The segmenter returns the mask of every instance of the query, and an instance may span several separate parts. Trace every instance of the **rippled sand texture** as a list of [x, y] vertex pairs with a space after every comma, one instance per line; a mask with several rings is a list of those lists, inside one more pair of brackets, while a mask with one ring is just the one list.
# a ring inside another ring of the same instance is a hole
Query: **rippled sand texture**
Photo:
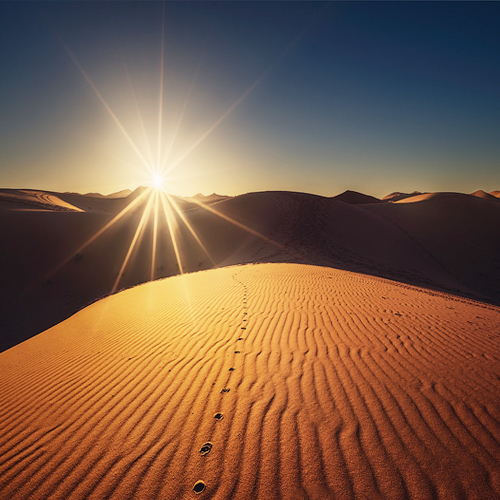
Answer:
[[284, 498], [497, 499], [500, 493], [500, 309], [367, 276], [325, 268], [292, 264], [264, 264], [225, 268], [150, 283], [101, 300], [53, 328], [0, 355], [1, 394], [0, 499], [91, 499], [155, 498], [276, 499]]

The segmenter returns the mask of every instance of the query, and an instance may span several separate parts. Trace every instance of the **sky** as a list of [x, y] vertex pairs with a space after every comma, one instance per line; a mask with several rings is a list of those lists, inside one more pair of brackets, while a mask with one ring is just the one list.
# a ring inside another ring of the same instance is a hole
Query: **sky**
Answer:
[[286, 190], [333, 196], [349, 189], [380, 197], [395, 191], [490, 191], [500, 189], [500, 2], [152, 2], [118, 1], [14, 2], [0, 2], [0, 188], [24, 188], [106, 194], [151, 183], [151, 171], [163, 171], [165, 189], [172, 194], [189, 196], [199, 192], [235, 195], [253, 191]]

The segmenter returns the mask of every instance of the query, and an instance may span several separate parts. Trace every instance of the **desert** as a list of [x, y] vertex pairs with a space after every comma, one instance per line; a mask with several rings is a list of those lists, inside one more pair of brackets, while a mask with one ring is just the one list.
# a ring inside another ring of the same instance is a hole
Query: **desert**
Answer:
[[500, 2], [294, 1], [55, 0], [30, 2], [0, 1], [0, 500], [500, 500]]
[[[2, 230], [18, 247], [7, 269], [20, 279], [4, 286], [2, 300], [8, 312], [29, 318], [18, 331], [2, 325], [4, 352], [0, 353], [2, 436], [0, 447], [0, 497], [9, 499], [160, 498], [353, 498], [497, 498], [500, 494], [500, 409], [497, 399], [500, 383], [500, 312], [498, 294], [498, 237], [491, 231], [500, 217], [500, 201], [456, 193], [417, 194], [397, 200], [374, 200], [353, 192], [330, 198], [290, 192], [251, 193], [238, 197], [178, 199], [169, 223], [178, 229], [152, 271], [172, 276], [150, 281], [152, 227], [144, 226], [140, 245], [132, 251], [122, 284], [109, 296], [122, 260], [152, 190], [108, 198], [59, 193], [3, 191]], [[144, 198], [112, 226], [108, 223], [145, 192]], [[42, 278], [30, 282], [33, 259]], [[43, 321], [56, 323], [39, 333]], [[467, 235], [457, 250], [458, 235]], [[25, 234], [22, 244], [14, 234]], [[32, 228], [28, 235], [20, 227]]]

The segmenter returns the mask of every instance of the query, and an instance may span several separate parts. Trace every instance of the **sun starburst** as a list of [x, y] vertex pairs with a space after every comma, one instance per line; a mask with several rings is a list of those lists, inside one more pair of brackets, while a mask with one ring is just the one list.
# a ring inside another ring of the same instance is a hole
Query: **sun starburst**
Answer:
[[164, 190], [164, 179], [162, 175], [158, 173], [156, 173], [152, 175], [151, 182], [151, 187], [156, 190], [160, 191]]
[[[173, 251], [178, 271], [182, 275], [187, 266], [183, 261], [182, 246], [179, 241], [181, 223], [185, 227], [196, 243], [214, 267], [216, 262], [177, 202], [168, 192], [167, 176], [211, 134], [259, 84], [268, 73], [269, 69], [256, 80], [204, 132], [175, 159], [169, 160], [173, 144], [180, 129], [194, 83], [190, 87], [180, 115], [165, 148], [162, 140], [163, 126], [164, 46], [165, 41], [163, 20], [161, 43], [161, 53], [158, 104], [158, 123], [156, 157], [155, 162], [146, 160], [153, 157], [150, 139], [146, 141], [146, 151], [142, 151], [129, 132], [105, 99], [88, 73], [65, 42], [60, 38], [61, 43], [75, 65], [81, 73], [126, 140], [149, 177], [149, 186], [136, 197], [132, 197], [130, 203], [85, 242], [79, 245], [71, 255], [48, 273], [47, 278], [57, 272], [79, 253], [93, 242], [127, 214], [130, 222], [138, 221], [130, 243], [110, 291], [112, 293], [118, 290], [128, 266], [132, 265], [134, 251], [139, 247], [148, 227], [152, 229], [150, 274], [151, 281], [157, 277], [156, 266], [160, 244], [164, 242], [159, 234], [167, 235], [170, 247]], [[277, 243], [244, 224], [217, 210], [208, 204], [192, 200], [201, 208], [263, 240], [280, 247]], [[133, 93], [133, 101], [138, 112], [142, 132], [146, 131], [128, 70], [127, 81]], [[142, 210], [140, 217], [135, 216]]]

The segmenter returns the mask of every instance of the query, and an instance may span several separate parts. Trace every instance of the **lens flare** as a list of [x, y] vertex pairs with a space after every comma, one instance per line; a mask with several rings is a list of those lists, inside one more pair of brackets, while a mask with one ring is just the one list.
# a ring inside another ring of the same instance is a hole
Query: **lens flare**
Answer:
[[[181, 206], [167, 191], [165, 186], [167, 175], [189, 156], [221, 123], [227, 119], [267, 76], [272, 69], [299, 41], [310, 26], [300, 33], [283, 52], [207, 129], [176, 158], [170, 161], [171, 153], [185, 115], [197, 77], [191, 83], [178, 118], [166, 141], [163, 136], [165, 127], [163, 122], [165, 69], [165, 4], [162, 16], [159, 87], [158, 98], [158, 116], [156, 136], [156, 153], [151, 146], [155, 141], [148, 136], [132, 81], [122, 52], [122, 57], [128, 83], [139, 119], [140, 129], [145, 137], [146, 151], [142, 151], [110, 105], [68, 45], [56, 34], [64, 49], [120, 131], [149, 176], [149, 186], [130, 198], [130, 203], [106, 223], [91, 237], [78, 245], [69, 257], [65, 259], [50, 271], [46, 278], [56, 273], [80, 252], [91, 244], [127, 214], [127, 224], [137, 224], [124, 258], [110, 291], [113, 294], [126, 279], [127, 268], [134, 259], [142, 239], [147, 234], [151, 235], [151, 247], [149, 267], [149, 279], [156, 279], [156, 262], [165, 261], [165, 255], [161, 255], [160, 249], [166, 247], [159, 245], [165, 234], [170, 240], [177, 267], [174, 272], [185, 274], [189, 255], [182, 255], [188, 240], [199, 247], [209, 260], [212, 266], [217, 266], [206, 245], [197, 234]], [[285, 247], [261, 233], [215, 208], [210, 204], [191, 199], [200, 208], [280, 249]], [[193, 238], [183, 239], [186, 234], [181, 228], [186, 228]]]

